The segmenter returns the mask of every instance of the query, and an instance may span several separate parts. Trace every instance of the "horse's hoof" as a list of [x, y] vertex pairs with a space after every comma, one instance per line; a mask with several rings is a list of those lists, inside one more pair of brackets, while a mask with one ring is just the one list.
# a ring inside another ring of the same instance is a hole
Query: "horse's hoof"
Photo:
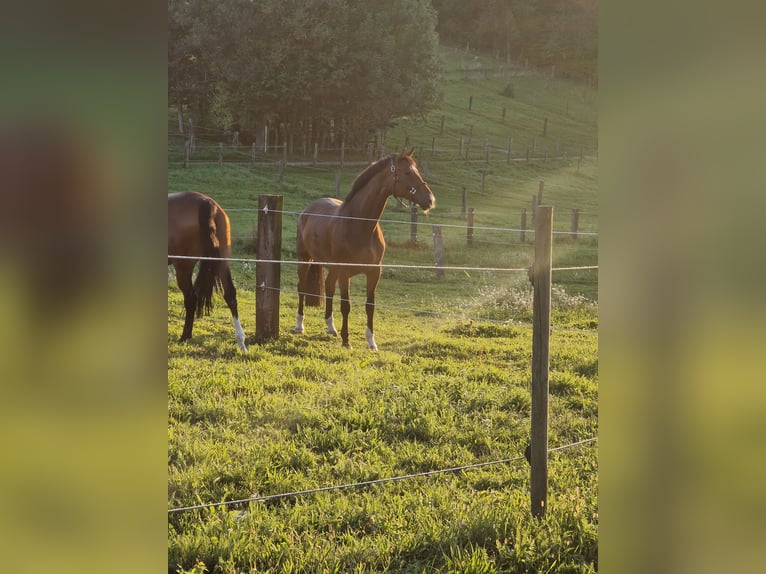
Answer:
[[327, 333], [327, 334], [331, 335], [335, 337], [339, 336], [338, 335], [338, 332], [335, 330], [329, 330], [328, 328]]
[[378, 351], [378, 349], [377, 345], [373, 344], [374, 345], [368, 345], [368, 349], [372, 351]]
[[297, 327], [293, 329], [293, 333], [296, 334], [304, 334], [304, 330], [302, 327], [300, 328]]

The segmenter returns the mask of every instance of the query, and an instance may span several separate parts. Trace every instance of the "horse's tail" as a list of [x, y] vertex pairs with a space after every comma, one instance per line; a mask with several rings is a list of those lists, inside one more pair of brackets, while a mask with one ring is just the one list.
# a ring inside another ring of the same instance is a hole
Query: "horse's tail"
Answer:
[[[311, 307], [319, 307], [324, 296], [324, 267], [307, 261], [298, 265], [298, 292], [304, 295], [304, 305]], [[301, 229], [303, 218], [301, 216], [298, 227], [296, 241], [296, 252], [299, 260], [304, 260], [308, 259], [308, 253], [303, 243]]]
[[[213, 292], [215, 287], [221, 288], [221, 281], [219, 273], [220, 260], [201, 259], [200, 268], [194, 283], [194, 290], [196, 297], [196, 313], [197, 317], [210, 313], [213, 307]], [[198, 212], [199, 222], [199, 231], [203, 257], [212, 257], [216, 258], [221, 256], [221, 246], [217, 236], [216, 217], [217, 206], [208, 198], [201, 202]]]
[[304, 301], [306, 306], [313, 307], [319, 307], [324, 296], [324, 268], [320, 265], [312, 263], [308, 263], [303, 278], [303, 282], [299, 281], [299, 291], [303, 293], [305, 297]]

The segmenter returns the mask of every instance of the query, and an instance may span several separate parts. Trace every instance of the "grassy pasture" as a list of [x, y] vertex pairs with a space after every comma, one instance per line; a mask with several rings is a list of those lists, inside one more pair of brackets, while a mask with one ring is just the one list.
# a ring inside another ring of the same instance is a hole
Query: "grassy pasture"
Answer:
[[[307, 309], [305, 335], [291, 334], [297, 302], [295, 266], [282, 264], [279, 340], [259, 346], [254, 344], [255, 264], [235, 263], [233, 269], [249, 351], [238, 354], [228, 311], [219, 297], [212, 315], [196, 321], [193, 340], [179, 345], [183, 319], [181, 297], [168, 271], [168, 508], [269, 495], [521, 457], [529, 436], [531, 332], [531, 286], [522, 272], [449, 271], [439, 280], [431, 270], [385, 269], [377, 295], [376, 338], [381, 351], [372, 354], [364, 348], [363, 279], [352, 279], [350, 333], [353, 349], [343, 349], [338, 339], [325, 335], [321, 309]], [[592, 443], [549, 455], [549, 507], [545, 521], [532, 520], [529, 510], [529, 467], [523, 459], [472, 470], [373, 486], [168, 515], [169, 572], [588, 572], [597, 570], [597, 446]], [[443, 224], [446, 266], [525, 268], [533, 262], [532, 232], [522, 244], [517, 230], [520, 209], [528, 207], [541, 179], [545, 181], [545, 202], [554, 205], [554, 230], [568, 233], [570, 208], [580, 207], [580, 230], [597, 232], [597, 164], [593, 158], [543, 161], [465, 160], [454, 151], [429, 152], [443, 112], [446, 131], [456, 138], [471, 125], [475, 140], [489, 137], [493, 146], [505, 148], [510, 125], [515, 147], [541, 140], [543, 117], [549, 118], [547, 139], [559, 137], [562, 148], [582, 145], [591, 156], [596, 144], [595, 95], [584, 87], [518, 70], [517, 76], [477, 80], [459, 71], [462, 54], [445, 48], [444, 105], [426, 119], [405, 119], [387, 133], [388, 149], [400, 148], [408, 137], [421, 169], [428, 161], [429, 182], [438, 204], [426, 220], [421, 215], [417, 245], [409, 245], [409, 213], [390, 203], [383, 219], [408, 223], [382, 225], [389, 245], [384, 263], [433, 264], [431, 224]], [[555, 271], [550, 384], [550, 447], [565, 445], [598, 434], [597, 271]], [[196, 189], [217, 198], [231, 216], [237, 257], [252, 257], [256, 212], [235, 210], [255, 208], [258, 194], [282, 194], [286, 211], [298, 212], [313, 198], [334, 194], [335, 166], [288, 166], [280, 183], [275, 166], [194, 165], [187, 170], [173, 163], [179, 149], [170, 149], [169, 190]], [[565, 234], [556, 236], [553, 267], [597, 265], [597, 236], [582, 236], [575, 243]], [[475, 248], [467, 249], [460, 194], [463, 184], [469, 191], [469, 207], [475, 208], [475, 225], [506, 230], [475, 230]], [[294, 260], [295, 215], [283, 215], [283, 259]], [[340, 187], [344, 194], [361, 166], [344, 167]], [[514, 98], [500, 94], [509, 81], [514, 84]], [[487, 171], [484, 194], [478, 192], [482, 169]], [[473, 112], [467, 112], [468, 95], [474, 95]], [[507, 106], [505, 125], [500, 122], [501, 106]]]

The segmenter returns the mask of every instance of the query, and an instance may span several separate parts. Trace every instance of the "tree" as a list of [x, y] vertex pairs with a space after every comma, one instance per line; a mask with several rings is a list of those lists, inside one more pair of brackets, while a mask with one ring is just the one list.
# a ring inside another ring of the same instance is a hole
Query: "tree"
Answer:
[[[398, 0], [382, 3], [372, 0], [170, 0], [169, 77], [169, 100], [184, 105], [200, 120], [217, 121], [222, 129], [230, 128], [223, 121], [254, 132], [257, 126], [269, 121], [287, 137], [298, 133], [309, 134], [313, 141], [341, 136], [350, 144], [361, 141], [371, 130], [385, 126], [398, 116], [423, 113], [439, 102], [438, 83], [440, 72], [436, 15], [429, 0]], [[209, 114], [214, 102], [215, 118]]]

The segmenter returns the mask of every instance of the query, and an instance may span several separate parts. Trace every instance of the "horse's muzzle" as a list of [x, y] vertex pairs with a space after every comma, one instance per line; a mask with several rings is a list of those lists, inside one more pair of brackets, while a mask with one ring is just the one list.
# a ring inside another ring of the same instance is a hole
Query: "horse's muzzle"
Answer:
[[417, 201], [418, 204], [424, 212], [426, 212], [435, 207], [436, 201], [434, 195], [429, 191], [426, 197], [422, 198]]

